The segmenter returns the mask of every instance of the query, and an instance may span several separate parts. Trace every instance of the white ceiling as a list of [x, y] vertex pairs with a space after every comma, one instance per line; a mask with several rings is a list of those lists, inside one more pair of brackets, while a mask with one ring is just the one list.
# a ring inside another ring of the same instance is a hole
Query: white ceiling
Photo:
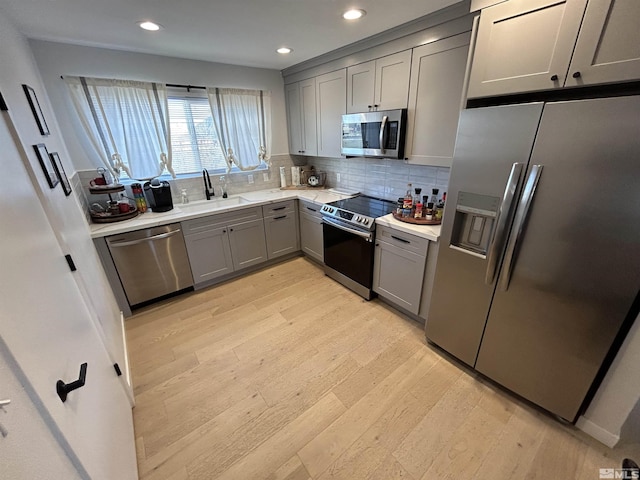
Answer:
[[[280, 70], [418, 18], [455, 3], [460, 0], [0, 0], [0, 10], [6, 14], [26, 36], [38, 39], [148, 53], [184, 58], [276, 69]], [[349, 8], [362, 8], [368, 13], [362, 20], [348, 22], [342, 19], [341, 14]], [[164, 26], [160, 32], [145, 32], [136, 25], [140, 20], [151, 20]], [[286, 56], [275, 53], [276, 48], [284, 45], [294, 48], [294, 52]]]

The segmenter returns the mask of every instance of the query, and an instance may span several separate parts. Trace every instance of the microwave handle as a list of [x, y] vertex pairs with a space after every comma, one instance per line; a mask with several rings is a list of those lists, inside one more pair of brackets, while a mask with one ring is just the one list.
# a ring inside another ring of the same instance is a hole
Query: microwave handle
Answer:
[[384, 115], [382, 119], [381, 125], [380, 127], [379, 138], [380, 150], [383, 155], [385, 153], [385, 149], [384, 147], [386, 142], [385, 141], [385, 128], [388, 120], [388, 116]]

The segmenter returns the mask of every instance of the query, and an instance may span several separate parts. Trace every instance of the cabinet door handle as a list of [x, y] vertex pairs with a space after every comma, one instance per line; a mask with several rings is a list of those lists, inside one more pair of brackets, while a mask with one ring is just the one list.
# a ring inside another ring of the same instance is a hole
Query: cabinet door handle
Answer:
[[391, 239], [392, 238], [396, 240], [404, 243], [408, 244], [412, 243], [410, 241], [393, 235], [391, 235]]
[[68, 393], [79, 388], [83, 387], [85, 383], [87, 367], [87, 363], [83, 363], [80, 367], [79, 379], [67, 384], [63, 380], [58, 380], [56, 384], [56, 390], [59, 397], [63, 403], [66, 401]]
[[287, 215], [281, 215], [283, 216], [274, 217], [274, 220], [278, 220], [282, 219], [287, 218]]
[[581, 76], [581, 72], [579, 71], [577, 71], [573, 73], [572, 77], [575, 78], [580, 78]]
[[227, 233], [227, 231], [226, 230], [222, 230], [222, 233]]
[[558, 79], [558, 75], [555, 75], [555, 74], [551, 76], [550, 79], [552, 81], [557, 81]]
[[230, 228], [229, 231], [232, 232], [233, 232], [233, 228]]

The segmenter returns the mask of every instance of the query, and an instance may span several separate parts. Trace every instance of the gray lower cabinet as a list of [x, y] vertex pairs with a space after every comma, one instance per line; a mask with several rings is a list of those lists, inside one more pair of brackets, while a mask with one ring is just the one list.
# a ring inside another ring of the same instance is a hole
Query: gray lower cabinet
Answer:
[[300, 242], [301, 249], [305, 255], [321, 263], [324, 263], [323, 248], [323, 233], [322, 220], [319, 206], [311, 202], [301, 201], [300, 200], [299, 206]]
[[267, 260], [267, 254], [264, 224], [262, 219], [258, 219], [237, 224], [229, 225], [229, 238], [234, 270], [238, 270], [252, 266], [263, 262]]
[[267, 257], [271, 259], [295, 252], [299, 250], [298, 220], [295, 200], [288, 201], [271, 204], [263, 207], [265, 235], [266, 239]]
[[219, 227], [199, 233], [190, 235], [185, 235], [185, 240], [195, 284], [199, 284], [224, 275], [233, 272], [234, 268], [233, 264], [229, 239], [227, 233], [227, 227]]
[[214, 279], [248, 267], [256, 265], [267, 260], [267, 255], [264, 226], [261, 207], [253, 207], [232, 212], [212, 215], [182, 222], [182, 226], [189, 259], [196, 286], [209, 282]]
[[429, 241], [425, 239], [389, 228], [378, 226], [376, 234], [376, 247], [375, 251], [373, 289], [380, 296], [416, 315], [419, 313], [425, 270], [427, 252]]

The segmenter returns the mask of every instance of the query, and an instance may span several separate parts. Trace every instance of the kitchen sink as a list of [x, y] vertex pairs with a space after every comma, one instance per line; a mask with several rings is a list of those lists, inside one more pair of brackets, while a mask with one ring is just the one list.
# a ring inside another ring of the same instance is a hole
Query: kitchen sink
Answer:
[[176, 209], [185, 213], [193, 213], [203, 211], [213, 211], [219, 209], [250, 204], [250, 201], [240, 196], [233, 196], [235, 197], [223, 198], [214, 198], [210, 200], [205, 200], [193, 202], [186, 204], [179, 204], [174, 207]]

